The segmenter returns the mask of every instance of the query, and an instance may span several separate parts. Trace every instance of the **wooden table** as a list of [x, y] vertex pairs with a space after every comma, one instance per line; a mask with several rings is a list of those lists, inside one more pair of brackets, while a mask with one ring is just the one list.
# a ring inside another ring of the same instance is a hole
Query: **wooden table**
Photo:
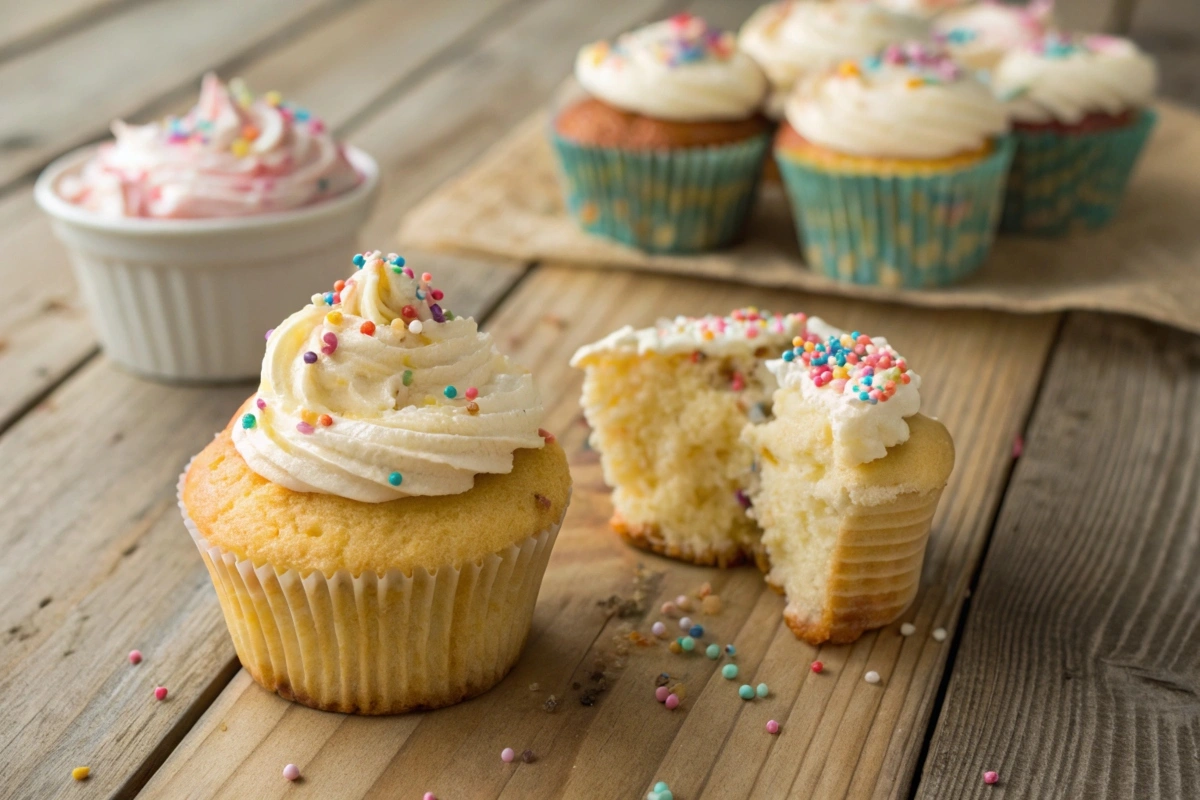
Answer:
[[[974, 312], [935, 312], [616, 272], [412, 255], [519, 360], [534, 368], [554, 429], [572, 454], [577, 495], [545, 580], [527, 652], [500, 688], [453, 709], [389, 719], [347, 718], [294, 706], [258, 688], [239, 667], [205, 570], [177, 515], [173, 486], [183, 464], [221, 426], [252, 387], [184, 388], [145, 383], [117, 369], [99, 352], [63, 254], [31, 199], [31, 178], [57, 153], [102, 136], [112, 117], [146, 119], [186, 107], [209, 67], [301, 99], [381, 163], [387, 186], [363, 242], [387, 250], [402, 212], [544, 102], [568, 69], [578, 44], [687, 7], [736, 26], [754, 3], [711, 0], [451, 0], [402, 4], [386, 0], [0, 0], [0, 273], [7, 297], [0, 315], [0, 797], [421, 797], [641, 797], [656, 780], [668, 780], [677, 797], [1179, 797], [1200, 795], [1200, 339], [1129, 319], [1079, 313], [1026, 317]], [[723, 311], [744, 303], [811, 311], [888, 335], [925, 376], [928, 412], [942, 417], [955, 436], [960, 460], [938, 514], [909, 638], [892, 626], [848, 647], [808, 648], [779, 624], [780, 603], [751, 568], [722, 572], [681, 566], [627, 549], [602, 532], [609, 502], [576, 405], [581, 377], [566, 365], [573, 348], [625, 323], [647, 324], [660, 314]], [[742, 674], [772, 685], [769, 699], [743, 704], [710, 663], [628, 643], [628, 629], [646, 630], [660, 601], [710, 581], [727, 608], [704, 623], [718, 640], [736, 642]], [[1194, 102], [1200, 8], [1188, 0], [1143, 0], [1133, 34], [1161, 57], [1166, 93]], [[622, 619], [597, 603], [613, 595], [631, 597], [640, 563], [650, 612]], [[675, 713], [653, 703], [653, 678], [664, 668], [684, 681], [689, 695]], [[1110, 9], [1083, 1], [1060, 4], [1071, 21], [1096, 24]], [[534, 750], [535, 763], [501, 764], [504, 746]], [[279, 776], [286, 762], [300, 765], [304, 779], [291, 785]], [[78, 764], [93, 770], [84, 784], [69, 777]], [[768, 717], [783, 722], [778, 737], [762, 731]], [[884, 676], [879, 687], [863, 683], [868, 668]], [[1000, 771], [997, 787], [982, 784], [987, 768]], [[146, 655], [136, 668], [125, 657], [134, 647]], [[164, 703], [151, 697], [156, 684], [171, 690]]]

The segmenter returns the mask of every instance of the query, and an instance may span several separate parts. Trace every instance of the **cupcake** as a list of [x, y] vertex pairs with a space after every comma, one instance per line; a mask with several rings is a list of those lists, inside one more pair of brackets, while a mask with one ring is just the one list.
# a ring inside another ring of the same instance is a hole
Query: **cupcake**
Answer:
[[838, 281], [888, 286], [921, 287], [947, 284], [965, 277], [982, 265], [990, 249], [1000, 214], [1005, 175], [1013, 151], [1003, 107], [986, 88], [943, 53], [917, 43], [887, 46], [881, 55], [841, 63], [838, 67], [800, 83], [787, 102], [785, 122], [777, 135], [775, 149], [809, 268]]
[[256, 682], [284, 697], [323, 710], [382, 715], [449, 705], [486, 691], [504, 676], [517, 659], [526, 638], [543, 572], [569, 498], [571, 482], [563, 450], [538, 425], [543, 410], [531, 376], [504, 357], [473, 320], [442, 308], [443, 294], [399, 259], [374, 252], [355, 256], [356, 272], [280, 324], [269, 336], [259, 389], [180, 477], [179, 496], [184, 520], [209, 570], [239, 658]]
[[1139, 156], [1157, 119], [1150, 106], [1158, 77], [1154, 61], [1128, 40], [1108, 36], [1049, 34], [1031, 45], [1014, 50], [1004, 57], [993, 74], [993, 90], [1005, 101], [1012, 120], [1017, 147], [1005, 201], [1002, 230], [1045, 235], [1060, 235], [1076, 228], [1097, 228], [1112, 220]]
[[891, 43], [925, 37], [930, 30], [927, 22], [919, 18], [895, 13], [868, 3], [833, 3], [816, 0], [784, 0], [763, 5], [746, 21], [739, 32], [738, 45], [762, 67], [770, 83], [770, 91], [765, 109], [767, 116], [776, 121], [783, 119], [785, 102], [793, 87], [800, 79], [819, 73], [845, 60], [873, 55]]
[[271, 93], [256, 98], [236, 81], [227, 86], [211, 73], [203, 79], [199, 101], [189, 113], [146, 125], [113, 124], [114, 140], [68, 154], [44, 170], [34, 193], [69, 251], [85, 299], [108, 355], [136, 373], [165, 379], [222, 380], [253, 376], [261, 359], [262, 331], [305, 300], [301, 286], [323, 284], [337, 276], [330, 269], [342, 253], [353, 251], [377, 189], [377, 167], [367, 154], [337, 143], [322, 121], [308, 110]]
[[696, 564], [731, 566], [754, 556], [758, 548], [758, 528], [746, 514], [752, 452], [739, 438], [746, 424], [763, 421], [770, 412], [774, 379], [762, 364], [804, 330], [804, 314], [779, 315], [747, 307], [724, 317], [679, 318], [661, 321], [654, 327], [636, 331], [628, 326], [578, 351], [570, 363], [586, 371], [581, 403], [592, 430], [590, 442], [600, 453], [606, 482], [613, 488], [613, 529], [631, 544]]
[[1034, 0], [1026, 5], [1013, 5], [993, 0], [980, 2], [944, 13], [933, 20], [934, 32], [953, 58], [970, 69], [989, 73], [1008, 52], [1041, 39], [1047, 31], [1054, 29], [1053, 0]]
[[770, 123], [760, 112], [768, 81], [753, 60], [736, 48], [732, 34], [713, 29], [698, 17], [682, 14], [623, 35], [612, 44], [601, 42], [582, 48], [576, 62], [576, 78], [587, 96], [563, 108], [552, 122], [551, 141], [558, 157], [568, 211], [584, 230], [651, 252], [684, 253], [704, 251], [734, 243], [741, 235], [755, 197], [757, 183], [770, 141]]
[[811, 317], [803, 337], [766, 366], [780, 384], [773, 396], [772, 418], [761, 425], [745, 427], [744, 437], [757, 463], [756, 481], [749, 490], [753, 514], [762, 528], [762, 542], [769, 563], [768, 582], [786, 594], [785, 621], [797, 637], [812, 644], [853, 642], [866, 630], [890, 624], [902, 614], [917, 593], [931, 522], [954, 462], [953, 443], [944, 425], [919, 413], [921, 380], [885, 339], [844, 332]]

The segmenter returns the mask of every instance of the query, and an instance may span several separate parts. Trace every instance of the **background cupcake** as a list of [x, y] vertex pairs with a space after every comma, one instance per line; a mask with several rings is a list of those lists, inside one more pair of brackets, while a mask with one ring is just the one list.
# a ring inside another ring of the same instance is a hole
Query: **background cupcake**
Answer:
[[374, 252], [354, 257], [360, 270], [283, 322], [270, 334], [259, 389], [218, 437], [195, 458], [180, 481], [180, 502], [186, 523], [208, 567], [240, 660], [257, 682], [283, 696], [322, 709], [375, 715], [448, 705], [487, 690], [510, 670], [525, 641], [545, 564], [570, 496], [570, 477], [563, 450], [538, 427], [542, 409], [531, 376], [501, 355], [473, 321], [442, 308], [442, 293], [398, 259]]
[[889, 46], [882, 55], [844, 62], [835, 69], [801, 83], [789, 100], [775, 148], [809, 267], [832, 278], [857, 283], [915, 287], [945, 284], [968, 275], [983, 263], [993, 241], [1011, 149], [1004, 109], [986, 88], [945, 55], [916, 42]]
[[1057, 235], [1074, 228], [1096, 228], [1109, 222], [1115, 213], [1138, 158], [1154, 126], [1157, 116], [1150, 107], [1157, 81], [1157, 69], [1152, 59], [1127, 40], [1108, 36], [1048, 34], [1037, 42], [1009, 53], [994, 70], [993, 89], [1007, 105], [1018, 147], [1009, 181], [1002, 227], [1007, 231]]
[[378, 186], [377, 166], [366, 154], [337, 142], [318, 116], [272, 92], [256, 98], [237, 80], [227, 87], [212, 73], [204, 78], [198, 104], [186, 114], [146, 125], [113, 124], [114, 140], [69, 154], [45, 169], [34, 192], [39, 203], [53, 218], [55, 231], [68, 248], [83, 295], [108, 356], [136, 373], [165, 379], [220, 380], [251, 377], [259, 370], [263, 332], [304, 300], [304, 287], [332, 281], [340, 254], [356, 250], [358, 229], [366, 220]]
[[873, 55], [891, 43], [922, 38], [930, 32], [929, 24], [924, 19], [895, 13], [872, 4], [855, 2], [833, 3], [816, 0], [784, 0], [760, 7], [743, 25], [738, 36], [738, 45], [762, 67], [770, 82], [771, 88], [765, 108], [768, 116], [776, 121], [783, 118], [786, 99], [798, 80], [822, 71], [845, 60]]
[[568, 210], [584, 229], [652, 252], [697, 252], [733, 243], [741, 234], [755, 196], [756, 185], [769, 144], [769, 123], [759, 112], [768, 87], [764, 74], [749, 57], [736, 49], [733, 35], [710, 27], [700, 18], [683, 14], [620, 36], [612, 45], [602, 42], [582, 48], [576, 63], [576, 77], [589, 97], [564, 108], [553, 122], [552, 141], [560, 162]]
[[1027, 5], [1015, 5], [992, 0], [977, 3], [949, 11], [933, 19], [934, 32], [953, 58], [972, 70], [990, 72], [1008, 52], [1041, 39], [1046, 32], [1054, 29], [1053, 0], [1035, 0]]

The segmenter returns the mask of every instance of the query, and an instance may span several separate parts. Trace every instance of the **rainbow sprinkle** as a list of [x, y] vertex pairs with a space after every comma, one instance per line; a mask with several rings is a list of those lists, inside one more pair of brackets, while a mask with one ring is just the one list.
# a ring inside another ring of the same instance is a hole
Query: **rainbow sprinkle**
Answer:
[[[670, 17], [664, 25], [650, 27], [664, 34], [650, 43], [649, 51], [657, 63], [672, 68], [712, 61], [728, 61], [736, 52], [736, 40], [733, 33], [711, 26], [700, 17], [685, 12]], [[614, 43], [598, 42], [585, 48], [584, 55], [596, 66], [604, 65], [618, 69], [631, 60], [633, 49], [642, 47], [640, 39], [646, 35], [646, 28], [619, 36]]]
[[945, 50], [919, 42], [912, 41], [904, 43], [895, 43], [887, 46], [880, 55], [869, 56], [858, 60], [845, 61], [838, 65], [836, 72], [842, 78], [861, 79], [864, 74], [877, 74], [886, 67], [897, 67], [912, 71], [919, 80], [916, 85], [935, 85], [951, 83], [963, 78], [967, 73]]
[[878, 345], [868, 336], [857, 331], [840, 336], [830, 336], [824, 340], [810, 331], [794, 339], [792, 348], [784, 351], [781, 357], [788, 362], [799, 362], [807, 367], [807, 376], [817, 388], [829, 387], [835, 392], [847, 395], [850, 399], [874, 405], [879, 402], [885, 402], [895, 394], [897, 386], [909, 383], [911, 379], [906, 362], [890, 345]]

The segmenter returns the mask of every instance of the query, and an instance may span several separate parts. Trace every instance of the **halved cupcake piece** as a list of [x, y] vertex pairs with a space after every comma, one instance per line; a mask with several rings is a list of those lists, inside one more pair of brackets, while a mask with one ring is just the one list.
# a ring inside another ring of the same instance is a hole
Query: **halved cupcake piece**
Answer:
[[805, 330], [804, 314], [780, 315], [747, 307], [724, 316], [662, 320], [655, 327], [638, 330], [628, 326], [576, 352], [571, 364], [586, 370], [581, 403], [592, 430], [591, 445], [601, 453], [605, 481], [614, 488], [612, 527], [631, 544], [696, 564], [728, 566], [743, 562], [758, 553], [758, 526], [745, 514], [749, 501], [745, 492], [753, 462], [752, 448], [740, 438], [747, 424], [761, 422], [769, 416], [775, 379], [763, 364]]
[[953, 466], [954, 450], [950, 435], [941, 423], [920, 414], [920, 378], [885, 340], [839, 330], [811, 317], [805, 334], [777, 360], [766, 363], [779, 385], [773, 396], [773, 420], [744, 428], [743, 441], [752, 448], [758, 467], [755, 484], [749, 490], [769, 564], [768, 581], [787, 595], [786, 621], [797, 637], [812, 643], [854, 641], [866, 630], [887, 625], [901, 615], [916, 594], [933, 515]]

